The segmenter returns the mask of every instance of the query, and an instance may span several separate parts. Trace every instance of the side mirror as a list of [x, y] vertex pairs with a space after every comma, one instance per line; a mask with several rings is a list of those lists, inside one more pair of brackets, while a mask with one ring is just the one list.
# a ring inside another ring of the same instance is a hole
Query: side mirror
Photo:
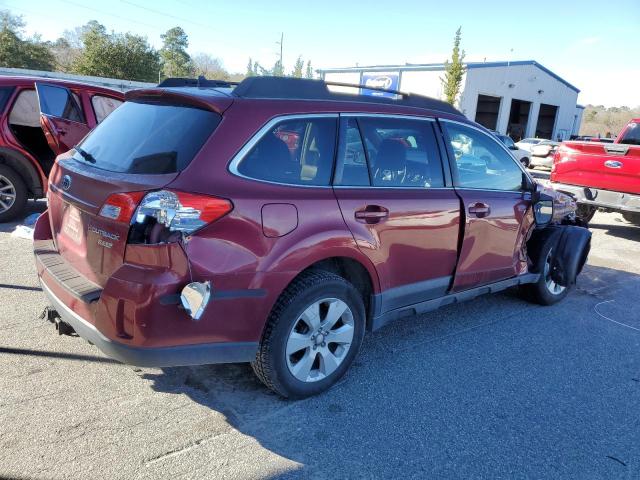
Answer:
[[514, 144], [508, 147], [511, 150], [513, 150], [516, 151], [520, 149]]
[[535, 221], [537, 227], [545, 227], [550, 224], [553, 218], [554, 203], [554, 199], [550, 196], [543, 193], [539, 193], [539, 198], [533, 205], [533, 209]]

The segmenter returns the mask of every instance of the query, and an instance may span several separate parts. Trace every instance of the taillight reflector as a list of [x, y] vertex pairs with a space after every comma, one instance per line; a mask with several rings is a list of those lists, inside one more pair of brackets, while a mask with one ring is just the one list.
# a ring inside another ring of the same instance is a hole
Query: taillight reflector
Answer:
[[127, 193], [117, 193], [109, 196], [103, 205], [99, 213], [100, 216], [124, 223], [129, 223], [140, 201], [146, 193], [144, 192], [129, 192]]

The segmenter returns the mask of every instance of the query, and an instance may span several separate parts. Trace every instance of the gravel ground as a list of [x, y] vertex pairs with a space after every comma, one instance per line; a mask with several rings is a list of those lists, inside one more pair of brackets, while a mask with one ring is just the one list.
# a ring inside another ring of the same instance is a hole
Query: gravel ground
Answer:
[[591, 224], [594, 234], [592, 254], [576, 288], [563, 303], [552, 307], [533, 306], [509, 291], [395, 323], [366, 337], [362, 352], [345, 378], [326, 394], [299, 402], [283, 401], [260, 385], [247, 365], [139, 369], [117, 364], [79, 338], [58, 336], [51, 325], [37, 318], [46, 302], [35, 277], [30, 241], [9, 236], [15, 225], [0, 225], [0, 477], [47, 479], [246, 478], [567, 478], [640, 479], [640, 229], [623, 221], [619, 215], [598, 213]]

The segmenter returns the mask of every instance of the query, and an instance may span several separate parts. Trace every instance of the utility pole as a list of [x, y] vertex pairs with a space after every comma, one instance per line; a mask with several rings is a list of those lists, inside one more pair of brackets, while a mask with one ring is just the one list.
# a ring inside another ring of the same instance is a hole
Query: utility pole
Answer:
[[276, 44], [280, 46], [279, 63], [282, 75], [284, 76], [283, 54], [283, 32], [281, 32], [281, 37], [280, 41], [275, 42]]

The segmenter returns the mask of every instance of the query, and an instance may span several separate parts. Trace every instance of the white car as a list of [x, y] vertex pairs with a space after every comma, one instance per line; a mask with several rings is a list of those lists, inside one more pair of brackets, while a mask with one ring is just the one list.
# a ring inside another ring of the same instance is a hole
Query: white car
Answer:
[[531, 152], [532, 147], [538, 144], [543, 141], [545, 141], [545, 139], [537, 138], [525, 138], [515, 143], [516, 146], [521, 149]]
[[526, 168], [529, 167], [530, 161], [531, 156], [529, 151], [518, 147], [518, 144], [513, 142], [513, 141], [509, 136], [500, 134], [498, 133], [494, 133], [496, 136]]
[[531, 150], [531, 159], [530, 164], [532, 168], [539, 167], [543, 167], [551, 170], [553, 163], [553, 158], [556, 150], [560, 144], [556, 142], [545, 140], [534, 146]]

